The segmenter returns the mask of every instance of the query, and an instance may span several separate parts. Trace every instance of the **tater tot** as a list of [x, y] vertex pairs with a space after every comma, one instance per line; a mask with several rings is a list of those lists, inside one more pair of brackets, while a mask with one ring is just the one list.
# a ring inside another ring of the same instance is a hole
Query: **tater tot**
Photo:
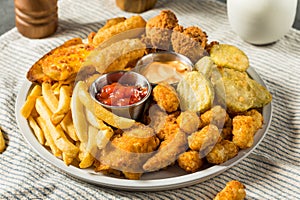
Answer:
[[217, 143], [214, 147], [206, 156], [206, 158], [209, 163], [216, 164], [221, 164], [234, 157], [238, 154], [239, 149], [233, 142], [226, 140], [222, 140], [221, 142]]
[[258, 110], [253, 109], [245, 113], [246, 116], [251, 116], [253, 119], [254, 120], [255, 132], [259, 129], [262, 128], [263, 122], [263, 118], [262, 114], [257, 111]]
[[179, 167], [180, 167], [187, 172], [191, 173], [195, 172], [199, 170], [203, 164], [203, 158], [202, 160], [199, 156], [199, 152], [191, 150], [186, 152], [185, 152], [180, 155], [177, 160]]
[[244, 116], [238, 115], [233, 118], [233, 129], [232, 131], [233, 137], [232, 141], [239, 147], [242, 149], [248, 148], [252, 146], [254, 141], [255, 127], [255, 122], [251, 116]]
[[167, 112], [172, 112], [177, 110], [179, 106], [179, 99], [175, 90], [173, 87], [167, 84], [158, 84], [153, 90], [153, 95], [154, 99], [161, 108]]
[[185, 133], [190, 134], [194, 132], [198, 129], [200, 122], [200, 120], [196, 112], [190, 111], [184, 111], [186, 112], [181, 112], [181, 114], [179, 116], [176, 120], [177, 124], [179, 125], [180, 129], [182, 129]]
[[214, 145], [218, 142], [220, 135], [218, 128], [214, 125], [211, 124], [211, 125], [206, 126], [199, 131], [197, 131], [188, 136], [188, 142], [190, 149], [197, 151], [203, 151], [209, 147]]
[[215, 200], [241, 200], [245, 199], [246, 195], [245, 186], [241, 183], [239, 181], [233, 180], [226, 184], [226, 186], [222, 191], [218, 193], [214, 199]]

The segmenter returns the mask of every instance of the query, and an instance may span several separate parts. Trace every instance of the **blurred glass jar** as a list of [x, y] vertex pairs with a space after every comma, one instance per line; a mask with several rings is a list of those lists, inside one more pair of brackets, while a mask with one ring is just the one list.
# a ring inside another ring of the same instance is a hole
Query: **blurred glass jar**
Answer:
[[157, 1], [158, 0], [116, 0], [116, 5], [121, 9], [128, 12], [139, 13], [143, 12], [150, 9], [154, 7]]
[[57, 4], [57, 0], [14, 0], [15, 6], [15, 16], [16, 26], [19, 32], [23, 35], [29, 38], [43, 38], [48, 36], [52, 34], [56, 31], [58, 25]]
[[275, 42], [285, 35], [289, 30], [294, 22], [297, 8], [297, 0], [227, 0], [227, 11], [229, 22], [233, 30], [244, 40], [248, 42], [253, 44], [260, 45], [269, 44]]

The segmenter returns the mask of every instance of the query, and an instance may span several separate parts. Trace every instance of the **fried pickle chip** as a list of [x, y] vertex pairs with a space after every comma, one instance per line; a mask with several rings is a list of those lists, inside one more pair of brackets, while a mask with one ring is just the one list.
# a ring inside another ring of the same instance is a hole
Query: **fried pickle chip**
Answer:
[[[224, 86], [224, 90], [225, 94], [217, 96], [223, 96], [225, 99], [226, 105], [229, 113], [237, 113], [244, 112], [251, 108], [259, 108], [271, 102], [272, 96], [267, 89], [258, 83], [254, 80], [250, 78], [246, 72], [242, 72], [227, 68], [223, 68], [219, 70], [221, 75], [221, 79]], [[216, 91], [220, 91], [217, 88]], [[213, 82], [218, 82], [214, 80]]]
[[177, 90], [179, 96], [181, 109], [184, 111], [188, 110], [196, 112], [203, 112], [211, 108], [212, 102], [213, 104], [214, 95], [214, 91], [210, 82], [205, 76], [198, 72], [194, 71], [192, 72], [188, 72], [184, 78], [178, 83]]
[[210, 54], [211, 58], [217, 66], [231, 68], [240, 71], [246, 71], [249, 66], [249, 62], [248, 58], [245, 53], [238, 48], [234, 46], [226, 44], [221, 44], [217, 45], [213, 45], [210, 51]]
[[27, 74], [27, 79], [30, 81], [40, 83], [47, 81], [53, 81], [51, 80], [58, 81], [65, 80], [78, 72], [81, 66], [82, 61], [84, 60], [93, 48], [90, 44], [83, 44], [81, 38], [75, 38], [66, 42], [62, 45], [54, 49], [45, 55], [33, 65]]
[[129, 67], [133, 67], [135, 64], [133, 63], [144, 55], [147, 46], [138, 39], [126, 39], [114, 43], [104, 48], [98, 48], [93, 51], [83, 64], [83, 70], [87, 66], [94, 66], [99, 73], [106, 73], [119, 70], [124, 70]]

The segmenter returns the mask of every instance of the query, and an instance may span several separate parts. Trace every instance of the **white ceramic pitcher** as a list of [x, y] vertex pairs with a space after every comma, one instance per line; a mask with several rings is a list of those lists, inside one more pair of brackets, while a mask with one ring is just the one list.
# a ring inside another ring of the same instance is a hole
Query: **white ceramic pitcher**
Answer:
[[297, 0], [227, 0], [227, 12], [229, 21], [232, 28], [242, 39], [248, 42], [253, 44], [260, 45], [267, 44], [275, 42], [285, 35], [292, 26], [295, 18], [297, 7]]

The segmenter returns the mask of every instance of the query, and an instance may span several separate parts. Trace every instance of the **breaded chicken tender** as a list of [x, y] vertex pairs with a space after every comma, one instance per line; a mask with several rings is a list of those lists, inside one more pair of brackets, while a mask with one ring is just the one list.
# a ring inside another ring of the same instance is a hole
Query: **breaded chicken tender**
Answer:
[[200, 120], [198, 116], [195, 112], [191, 111], [184, 111], [186, 112], [181, 112], [181, 114], [179, 116], [176, 120], [177, 124], [179, 125], [180, 129], [184, 131], [185, 133], [190, 134], [194, 132], [198, 129], [200, 122]]
[[249, 116], [244, 116], [238, 115], [233, 118], [233, 128], [232, 132], [233, 136], [232, 140], [239, 148], [243, 149], [248, 148], [252, 146], [254, 141], [254, 135], [256, 131], [256, 125], [254, 120], [253, 117]]
[[203, 159], [200, 159], [199, 154], [199, 152], [191, 150], [186, 152], [185, 152], [178, 157], [177, 162], [180, 168], [181, 168], [187, 172], [190, 173], [196, 172], [197, 171], [202, 167], [203, 163]]
[[164, 111], [156, 104], [152, 105], [151, 106], [149, 109], [147, 119], [149, 126], [153, 128], [155, 133], [159, 133], [163, 128], [164, 130], [165, 124], [169, 121], [168, 118], [168, 114]]
[[125, 39], [114, 43], [104, 48], [98, 48], [93, 51], [83, 64], [83, 69], [87, 66], [91, 66], [95, 67], [96, 71], [100, 73], [106, 73], [119, 70], [125, 70], [129, 68], [134, 66], [136, 61], [144, 55], [146, 47], [144, 43], [143, 43], [138, 39]]
[[215, 164], [221, 164], [234, 157], [238, 154], [239, 149], [233, 142], [226, 140], [222, 140], [216, 144], [213, 148], [206, 156], [207, 161], [210, 163]]
[[226, 184], [226, 186], [222, 191], [218, 193], [214, 199], [215, 200], [241, 200], [245, 199], [246, 195], [245, 186], [241, 183], [239, 181], [233, 180]]
[[158, 84], [153, 90], [153, 95], [154, 99], [161, 108], [167, 112], [172, 112], [177, 110], [179, 106], [179, 99], [175, 90], [173, 87], [167, 84]]
[[148, 158], [152, 156], [154, 152], [158, 147], [160, 143], [159, 139], [155, 136], [153, 130], [149, 127], [139, 123], [137, 123], [133, 127], [124, 130], [124, 132], [119, 135], [115, 135], [112, 139], [110, 144], [109, 142], [106, 147], [101, 151], [101, 155], [97, 159], [103, 164], [108, 166], [113, 169], [119, 170], [128, 174], [131, 173], [143, 173], [144, 171], [142, 168], [143, 164], [147, 161]]
[[218, 105], [219, 106], [215, 106], [211, 109], [200, 115], [201, 123], [202, 126], [205, 126], [209, 124], [213, 124], [220, 128], [224, 127], [225, 123], [227, 123], [230, 119], [229, 115], [227, 114], [225, 109]]
[[178, 25], [178, 21], [176, 16], [172, 11], [168, 10], [164, 10], [160, 12], [160, 14], [148, 20], [147, 24], [146, 25], [146, 34], [147, 40], [153, 48], [164, 50], [169, 50], [171, 42], [171, 36], [173, 28], [174, 28]]
[[144, 33], [144, 29], [146, 25], [146, 22], [141, 16], [137, 15], [138, 16], [133, 16], [129, 18], [124, 20], [124, 18], [116, 18], [108, 21], [106, 25], [102, 28], [98, 30], [93, 39], [93, 45], [98, 46], [109, 39], [116, 35], [121, 33], [125, 33], [126, 31], [130, 31], [130, 34], [127, 35], [127, 38], [136, 38], [140, 36], [140, 35]]
[[173, 29], [172, 37], [171, 38], [173, 49], [176, 52], [184, 55], [191, 59], [193, 63], [197, 62], [200, 58], [207, 54], [205, 50], [205, 48], [207, 44], [207, 37], [206, 33], [202, 31], [199, 27], [194, 26], [186, 28], [185, 29], [181, 26], [178, 26]]
[[174, 133], [164, 140], [161, 144], [156, 154], [147, 160], [147, 162], [143, 165], [143, 169], [148, 172], [152, 171], [156, 171], [166, 167], [170, 165], [175, 162], [179, 155], [186, 151], [187, 147], [187, 141], [186, 134], [183, 132], [178, 128], [177, 128]]
[[203, 151], [204, 153], [204, 154], [210, 151], [213, 146], [219, 141], [220, 135], [218, 128], [215, 125], [211, 124], [206, 126], [199, 131], [197, 131], [188, 136], [188, 142], [190, 149], [200, 152], [202, 154], [203, 158], [205, 155], [203, 156]]

